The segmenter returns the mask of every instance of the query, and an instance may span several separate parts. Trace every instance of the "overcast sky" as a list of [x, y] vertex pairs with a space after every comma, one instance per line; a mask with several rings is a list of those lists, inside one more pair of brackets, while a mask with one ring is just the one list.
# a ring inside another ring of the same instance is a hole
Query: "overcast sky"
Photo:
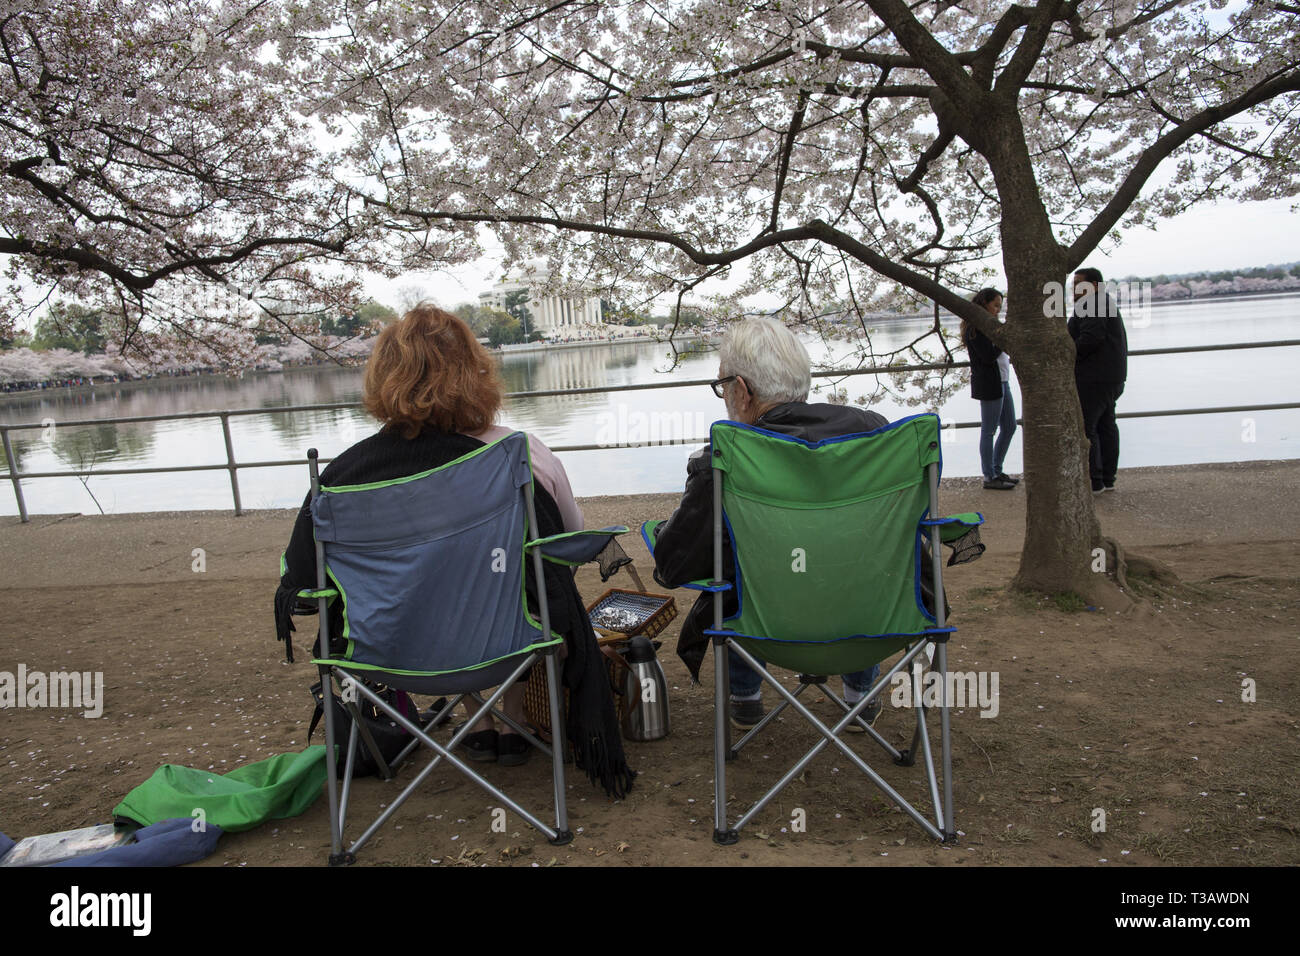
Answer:
[[[1160, 222], [1156, 231], [1140, 227], [1123, 233], [1119, 246], [1108, 254], [1097, 253], [1087, 261], [1108, 277], [1147, 276], [1214, 270], [1244, 270], [1275, 263], [1300, 261], [1300, 212], [1292, 210], [1295, 200], [1273, 200], [1265, 202], [1208, 204], [1178, 217]], [[477, 302], [477, 296], [499, 278], [502, 257], [489, 255], [471, 266], [435, 273], [418, 273], [394, 281], [375, 276], [367, 281], [367, 292], [378, 301], [400, 309], [403, 287], [418, 287], [437, 304], [450, 307], [463, 302]]]

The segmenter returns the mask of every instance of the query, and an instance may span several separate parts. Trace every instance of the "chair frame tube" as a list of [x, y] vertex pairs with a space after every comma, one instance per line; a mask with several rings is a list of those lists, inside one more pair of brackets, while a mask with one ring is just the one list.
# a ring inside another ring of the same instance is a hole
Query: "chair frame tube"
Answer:
[[[563, 767], [565, 726], [561, 714], [559, 679], [555, 645], [545, 648], [552, 732], [554, 745], [551, 749], [553, 785], [556, 820], [555, 833], [547, 833], [553, 843], [560, 845], [570, 842], [573, 837], [567, 826], [567, 810]], [[540, 547], [533, 547], [532, 554], [542, 633], [547, 640], [551, 636], [550, 626], [549, 605], [546, 593], [543, 556]], [[536, 540], [540, 537], [536, 515], [534, 487], [531, 481], [524, 486], [526, 510], [529, 526], [529, 540]]]
[[[944, 799], [942, 816], [947, 825], [940, 824], [946, 842], [956, 839], [956, 831], [952, 817], [953, 800], [951, 767], [950, 702], [948, 698], [947, 663], [947, 640], [937, 642], [936, 653], [938, 667], [941, 677], [941, 706], [940, 710], [942, 765]], [[942, 573], [943, 565], [941, 551], [940, 527], [933, 524], [930, 528], [932, 569], [934, 585], [936, 625], [941, 628], [946, 626], [945, 596]], [[933, 463], [926, 467], [929, 492], [929, 514], [933, 519], [939, 515], [938, 495], [939, 479], [939, 464]]]
[[[355, 858], [342, 852], [342, 824], [337, 771], [336, 734], [332, 679], [329, 666], [318, 665], [322, 690], [322, 701], [326, 734], [327, 794], [331, 831], [331, 851], [328, 862], [331, 866], [353, 862]], [[318, 597], [318, 616], [320, 649], [322, 658], [329, 658], [330, 640], [327, 597]], [[324, 591], [327, 586], [326, 569], [323, 543], [315, 539], [315, 551], [317, 574], [316, 586], [318, 591]], [[320, 490], [317, 449], [311, 448], [308, 452], [312, 502], [319, 496]]]
[[[727, 811], [726, 762], [731, 752], [728, 715], [729, 677], [726, 649], [730, 639], [715, 635], [712, 642], [715, 667], [715, 728], [714, 751], [715, 773], [715, 818], [714, 841], [720, 845], [732, 845], [738, 841], [737, 830], [727, 827]], [[714, 466], [713, 471], [713, 509], [714, 521], [713, 534], [714, 570], [712, 586], [717, 588], [723, 584], [722, 526], [722, 472]], [[713, 630], [721, 630], [723, 623], [723, 591], [713, 591]], [[712, 454], [717, 455], [717, 448], [711, 448]]]

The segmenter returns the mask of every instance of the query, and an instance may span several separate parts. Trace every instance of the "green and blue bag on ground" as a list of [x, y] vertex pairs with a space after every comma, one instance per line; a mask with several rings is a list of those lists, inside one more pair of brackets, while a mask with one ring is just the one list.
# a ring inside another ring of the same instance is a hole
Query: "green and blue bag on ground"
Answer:
[[310, 746], [299, 753], [285, 753], [238, 768], [225, 774], [168, 764], [157, 769], [149, 779], [132, 790], [113, 810], [114, 818], [125, 818], [146, 826], [164, 820], [183, 817], [202, 820], [232, 833], [251, 829], [269, 820], [293, 817], [306, 811], [321, 794], [327, 772], [324, 746]]

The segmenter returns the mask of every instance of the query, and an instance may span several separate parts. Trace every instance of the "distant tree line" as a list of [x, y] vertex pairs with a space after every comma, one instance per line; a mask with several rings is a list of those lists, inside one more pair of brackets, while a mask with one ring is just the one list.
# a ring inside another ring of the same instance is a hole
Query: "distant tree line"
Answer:
[[1174, 275], [1163, 274], [1130, 281], [1150, 282], [1152, 286], [1152, 299], [1162, 301], [1224, 295], [1241, 295], [1267, 293], [1280, 293], [1300, 291], [1300, 263], [1287, 263], [1243, 270], [1223, 270]]
[[[53, 303], [37, 321], [32, 333], [19, 332], [0, 340], [0, 350], [27, 348], [37, 351], [63, 350], [89, 356], [104, 353], [106, 344], [106, 329], [115, 317], [111, 313], [74, 303]], [[395, 310], [371, 299], [349, 313], [327, 316], [321, 320], [319, 330], [322, 335], [344, 339], [368, 336], [399, 317]], [[291, 338], [271, 320], [266, 320], [253, 334], [258, 346], [287, 344]]]
[[[19, 332], [0, 341], [0, 350], [23, 348], [41, 352], [60, 350], [85, 355], [100, 355], [106, 350], [106, 331], [114, 317], [109, 313], [75, 303], [53, 303], [37, 321], [31, 333]], [[528, 292], [521, 290], [506, 295], [503, 310], [467, 303], [456, 306], [452, 311], [465, 321], [479, 338], [486, 340], [491, 347], [545, 340], [527, 306]], [[367, 337], [401, 316], [395, 309], [371, 299], [351, 312], [324, 317], [320, 323], [320, 334], [337, 339]], [[674, 321], [672, 314], [657, 316], [602, 298], [604, 321], [610, 324], [626, 326], [669, 325]], [[254, 331], [257, 346], [282, 346], [290, 344], [290, 338], [273, 320], [267, 319]], [[696, 307], [682, 307], [679, 324], [683, 328], [698, 328], [706, 322], [706, 315]]]

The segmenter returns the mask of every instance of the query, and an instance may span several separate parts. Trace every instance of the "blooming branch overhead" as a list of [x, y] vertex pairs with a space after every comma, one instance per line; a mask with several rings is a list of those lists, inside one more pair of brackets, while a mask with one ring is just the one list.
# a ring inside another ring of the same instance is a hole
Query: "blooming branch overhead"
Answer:
[[[1088, 490], [1071, 342], [1049, 293], [1124, 225], [1151, 224], [1206, 199], [1254, 200], [1300, 193], [1300, 6], [1288, 0], [779, 1], [597, 0], [256, 0], [0, 2], [0, 130], [7, 148], [0, 204], [0, 253], [11, 253], [11, 276], [54, 286], [63, 294], [114, 299], [122, 348], [144, 333], [179, 348], [188, 339], [248, 362], [254, 325], [309, 339], [322, 314], [355, 297], [352, 269], [365, 266], [392, 275], [473, 257], [477, 229], [497, 229], [513, 265], [543, 257], [555, 279], [619, 287], [619, 299], [688, 291], [744, 262], [739, 294], [777, 295], [789, 321], [865, 333], [868, 314], [907, 301], [964, 317], [1010, 354], [1024, 396], [1027, 529], [1019, 582], [1035, 588], [1089, 592], [1089, 551], [1101, 538]], [[155, 288], [177, 277], [225, 284], [262, 313], [253, 317], [166, 298]], [[970, 304], [969, 293], [999, 271], [1006, 282], [1006, 323]]]
[[[1279, 0], [1133, 0], [746, 2], [741, 0], [482, 2], [327, 0], [305, 12], [285, 56], [317, 88], [330, 122], [356, 130], [338, 156], [360, 198], [397, 231], [447, 223], [493, 223], [516, 261], [546, 255], [557, 272], [651, 293], [681, 293], [743, 261], [748, 271], [739, 293], [776, 293], [788, 321], [844, 329], [895, 298], [932, 305], [938, 332], [943, 308], [966, 319], [1010, 354], [1024, 397], [1027, 530], [1018, 583], [1032, 588], [1088, 594], [1101, 603], [1088, 558], [1101, 536], [1088, 489], [1071, 342], [1057, 308], [1062, 282], [1123, 225], [1154, 222], [1201, 200], [1294, 196], [1300, 185], [1300, 6]], [[968, 300], [1001, 266], [1008, 314], [1003, 324]]]
[[[882, 277], [952, 308], [998, 254], [1048, 254], [1059, 273], [1075, 266], [1122, 222], [1148, 222], [1206, 198], [1255, 199], [1296, 193], [1299, 150], [1300, 16], [1286, 4], [1101, 0], [903, 4], [900, 0], [837, 3], [643, 2], [450, 3], [337, 0], [312, 7], [295, 43], [286, 47], [323, 92], [323, 113], [357, 131], [342, 158], [365, 201], [384, 211], [391, 225], [490, 221], [500, 224], [515, 259], [545, 255], [618, 284], [665, 292], [745, 258], [754, 273], [746, 291], [781, 290], [794, 315], [807, 319], [870, 299]], [[1006, 236], [1006, 202], [1027, 205], [1035, 236]], [[1174, 161], [1168, 175], [1152, 176], [1165, 158]]]
[[[343, 309], [356, 302], [356, 268], [392, 273], [404, 266], [399, 247], [377, 244], [372, 219], [321, 148], [322, 134], [295, 76], [286, 71], [276, 50], [285, 11], [284, 4], [251, 0], [135, 3], [128, 0], [12, 0], [0, 4], [0, 133], [4, 146], [0, 199], [0, 253], [7, 254], [11, 290], [0, 324], [12, 324], [33, 289], [100, 305], [122, 316], [117, 344], [130, 352], [134, 338], [148, 331], [197, 342], [236, 366], [251, 354], [251, 325], [269, 322], [291, 335], [312, 336], [317, 326], [302, 317], [316, 309]], [[421, 245], [421, 253], [453, 259], [471, 251], [454, 228]], [[237, 311], [210, 309], [214, 296], [244, 303]]]

